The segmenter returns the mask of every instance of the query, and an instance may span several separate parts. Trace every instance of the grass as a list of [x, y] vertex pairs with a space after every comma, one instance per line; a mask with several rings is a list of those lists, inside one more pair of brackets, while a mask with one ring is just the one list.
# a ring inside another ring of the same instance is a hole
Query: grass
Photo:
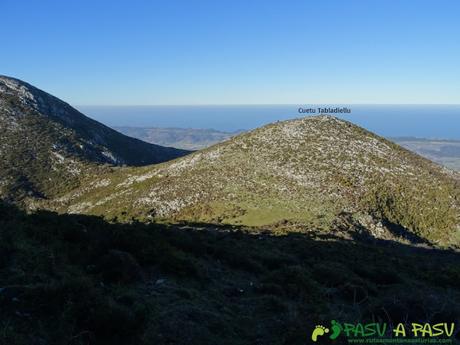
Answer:
[[208, 204], [204, 210], [201, 206], [189, 208], [183, 211], [177, 219], [184, 221], [196, 221], [225, 224], [228, 225], [242, 225], [252, 227], [271, 227], [276, 226], [285, 222], [303, 224], [307, 224], [316, 229], [324, 229], [329, 227], [332, 223], [334, 218], [333, 211], [333, 205], [329, 208], [324, 205], [315, 205], [312, 203], [303, 203], [300, 209], [296, 204], [291, 201], [279, 202], [275, 200], [268, 202], [264, 199], [257, 202], [226, 203], [214, 202]]

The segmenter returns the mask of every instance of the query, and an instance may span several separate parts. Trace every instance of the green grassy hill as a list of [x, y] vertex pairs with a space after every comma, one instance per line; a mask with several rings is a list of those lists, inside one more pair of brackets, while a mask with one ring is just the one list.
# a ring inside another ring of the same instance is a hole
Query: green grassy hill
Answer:
[[[135, 127], [112, 127], [126, 135], [148, 142], [164, 146], [193, 150], [200, 150], [228, 139], [238, 134], [238, 132], [224, 132], [211, 129], [177, 128], [136, 127]], [[432, 139], [409, 137], [389, 137], [388, 139], [407, 149], [433, 161], [456, 171], [460, 171], [460, 141], [440, 139]]]
[[447, 170], [393, 143], [348, 122], [327, 115], [275, 123], [232, 138], [225, 142], [174, 161], [154, 166], [132, 169], [122, 169], [98, 177], [95, 181], [59, 199], [53, 207], [62, 211], [100, 215], [129, 221], [132, 217], [142, 220], [166, 219], [268, 227], [281, 231], [308, 232], [310, 228], [331, 231], [335, 224], [348, 223], [350, 228], [361, 229], [374, 237], [404, 240], [414, 236], [422, 240], [437, 244], [458, 244], [460, 239], [460, 191], [458, 174]]

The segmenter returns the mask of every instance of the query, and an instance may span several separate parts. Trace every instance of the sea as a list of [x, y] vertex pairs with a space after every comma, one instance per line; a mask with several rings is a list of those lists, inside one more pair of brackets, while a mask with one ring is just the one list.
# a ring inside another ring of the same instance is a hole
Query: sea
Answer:
[[[357, 105], [298, 104], [294, 105], [237, 105], [145, 106], [77, 106], [79, 110], [86, 115], [110, 127], [125, 126], [135, 127], [192, 128], [212, 129], [229, 132], [252, 129], [273, 122], [313, 115], [318, 115], [319, 108], [341, 109], [349, 110], [349, 113], [337, 113], [331, 112], [330, 114], [352, 122], [385, 137], [416, 137], [420, 138], [460, 140], [460, 105]], [[312, 109], [316, 111], [310, 114], [300, 113], [299, 109]]]

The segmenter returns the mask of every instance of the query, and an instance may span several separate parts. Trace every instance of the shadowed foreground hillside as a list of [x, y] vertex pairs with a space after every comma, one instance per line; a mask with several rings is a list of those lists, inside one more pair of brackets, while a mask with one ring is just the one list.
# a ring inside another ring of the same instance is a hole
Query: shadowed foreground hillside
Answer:
[[460, 313], [460, 257], [454, 252], [411, 247], [388, 241], [359, 239], [352, 241], [314, 232], [276, 236], [256, 230], [200, 224], [166, 225], [133, 223], [127, 224], [110, 223], [98, 217], [79, 215], [60, 215], [44, 211], [28, 215], [12, 207], [0, 205], [0, 344], [9, 344], [294, 344], [307, 344], [314, 325], [334, 319], [342, 322], [379, 321], [391, 323], [406, 322], [458, 322]]

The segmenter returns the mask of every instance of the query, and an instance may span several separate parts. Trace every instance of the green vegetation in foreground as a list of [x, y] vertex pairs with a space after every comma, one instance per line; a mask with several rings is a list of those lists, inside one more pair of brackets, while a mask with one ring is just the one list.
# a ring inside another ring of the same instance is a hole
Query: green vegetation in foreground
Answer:
[[349, 241], [313, 231], [308, 234], [290, 234], [279, 236], [259, 230], [201, 224], [163, 225], [134, 222], [122, 224], [108, 222], [99, 217], [79, 215], [60, 215], [43, 211], [27, 215], [13, 207], [0, 204], [0, 344], [187, 344], [191, 345], [216, 344], [305, 344], [317, 322], [334, 319], [344, 322], [373, 321], [396, 323], [414, 320], [418, 322], [460, 322], [460, 256], [455, 252], [411, 247], [387, 241]]

